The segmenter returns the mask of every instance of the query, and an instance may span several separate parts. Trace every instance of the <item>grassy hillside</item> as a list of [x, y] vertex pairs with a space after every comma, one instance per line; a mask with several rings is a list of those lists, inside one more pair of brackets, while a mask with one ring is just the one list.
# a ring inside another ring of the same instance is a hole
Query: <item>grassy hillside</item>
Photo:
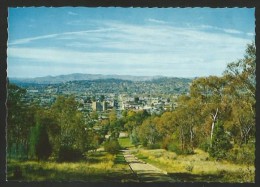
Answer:
[[[7, 177], [8, 180], [38, 181], [76, 181], [99, 182], [107, 182], [111, 181], [116, 182], [127, 182], [135, 180], [133, 175], [129, 168], [124, 159], [122, 159], [122, 155], [112, 155], [105, 152], [94, 152], [88, 154], [86, 160], [82, 160], [81, 162], [74, 162], [76, 163], [69, 162], [60, 163], [54, 162], [47, 162], [43, 161], [39, 162], [35, 161], [25, 161], [23, 162], [19, 161], [9, 160], [7, 164], [8, 168], [7, 169], [8, 174]], [[18, 167], [21, 172], [22, 176], [17, 178], [12, 177], [14, 172]]]
[[210, 159], [209, 154], [199, 149], [195, 149], [195, 154], [191, 155], [178, 155], [172, 152], [167, 151], [162, 149], [152, 150], [143, 150], [134, 151], [134, 153], [138, 158], [156, 166], [161, 169], [165, 171], [172, 177], [177, 181], [184, 182], [203, 182], [201, 181], [208, 182], [254, 182], [254, 172], [255, 168], [251, 165], [244, 165], [232, 164], [226, 161], [217, 161]]

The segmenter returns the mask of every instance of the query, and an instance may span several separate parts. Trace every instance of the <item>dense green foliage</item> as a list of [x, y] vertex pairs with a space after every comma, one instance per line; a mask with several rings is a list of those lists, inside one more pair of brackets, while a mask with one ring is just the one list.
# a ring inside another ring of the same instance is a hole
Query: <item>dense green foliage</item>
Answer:
[[80, 150], [75, 148], [73, 148], [67, 145], [62, 145], [64, 146], [61, 146], [59, 150], [58, 157], [57, 161], [60, 162], [74, 162], [79, 160], [83, 158], [83, 156]]
[[50, 145], [49, 139], [45, 126], [41, 125], [42, 124], [37, 124], [36, 126], [32, 128], [30, 136], [30, 147], [29, 151], [31, 158], [35, 158], [35, 157], [39, 160], [47, 160], [51, 154], [52, 150], [51, 143]]
[[9, 83], [9, 97], [8, 104], [9, 108], [8, 123], [8, 157], [11, 158], [36, 159], [45, 160], [50, 157], [58, 161], [74, 161], [81, 158], [85, 152], [92, 149], [96, 149], [99, 144], [102, 143], [100, 135], [90, 129], [86, 123], [84, 122], [82, 113], [77, 110], [77, 106], [78, 104], [72, 96], [69, 97], [59, 96], [50, 109], [44, 109], [33, 103], [29, 106], [21, 102], [21, 95], [25, 93], [23, 89]]
[[226, 133], [225, 134], [223, 123], [219, 121], [217, 121], [215, 128], [215, 132], [212, 139], [212, 145], [209, 150], [209, 154], [213, 157], [215, 157], [219, 159], [227, 157], [226, 156], [226, 154], [228, 150], [232, 148], [232, 146]]
[[30, 134], [30, 128], [35, 125], [34, 112], [34, 106], [27, 106], [22, 100], [22, 99], [26, 92], [26, 90], [19, 87], [13, 84], [8, 84], [8, 98], [7, 103], [8, 113], [7, 120], [8, 124], [7, 129], [7, 137], [8, 147], [7, 151], [9, 157], [12, 158], [18, 158], [23, 159], [28, 156], [27, 155], [29, 147], [29, 142], [28, 138]]
[[110, 140], [104, 143], [104, 147], [105, 151], [107, 151], [109, 153], [114, 154], [118, 153], [121, 148], [119, 143], [118, 140]]

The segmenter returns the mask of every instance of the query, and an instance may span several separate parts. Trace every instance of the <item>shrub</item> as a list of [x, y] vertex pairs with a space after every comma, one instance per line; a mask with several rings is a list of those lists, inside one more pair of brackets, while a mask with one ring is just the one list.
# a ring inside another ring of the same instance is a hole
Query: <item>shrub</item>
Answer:
[[194, 150], [191, 148], [187, 147], [183, 150], [175, 143], [171, 143], [167, 146], [167, 150], [175, 153], [178, 155], [187, 155], [194, 154]]
[[168, 148], [169, 144], [173, 141], [171, 137], [167, 137], [162, 140], [161, 148], [167, 150], [168, 150]]
[[118, 153], [121, 148], [119, 143], [118, 140], [110, 140], [106, 142], [105, 142], [104, 146], [104, 150], [108, 152], [109, 153], [114, 154]]
[[182, 151], [179, 147], [179, 146], [174, 143], [170, 143], [167, 147], [168, 150], [172, 152], [175, 152], [177, 155], [182, 154]]
[[190, 155], [194, 154], [194, 150], [190, 148], [188, 148], [180, 152], [183, 154], [186, 155]]
[[210, 147], [210, 144], [206, 141], [204, 142], [202, 142], [199, 146], [199, 148], [206, 152], [208, 152]]
[[217, 121], [215, 128], [215, 129], [212, 140], [212, 145], [209, 149], [209, 155], [215, 158], [220, 159], [226, 158], [226, 154], [228, 150], [232, 148], [232, 146], [230, 142], [226, 133], [225, 134], [223, 123], [219, 121]]
[[156, 144], [148, 144], [147, 147], [149, 149], [158, 149], [162, 146], [158, 143], [154, 143]]
[[243, 145], [240, 147], [237, 146], [231, 149], [227, 154], [227, 159], [232, 162], [234, 163], [241, 164], [252, 164], [250, 165], [254, 164], [255, 158], [255, 149], [254, 144], [246, 144], [248, 145]]
[[77, 149], [72, 148], [67, 146], [61, 146], [58, 154], [58, 161], [61, 162], [72, 162], [77, 161], [83, 158], [83, 155], [81, 151]]

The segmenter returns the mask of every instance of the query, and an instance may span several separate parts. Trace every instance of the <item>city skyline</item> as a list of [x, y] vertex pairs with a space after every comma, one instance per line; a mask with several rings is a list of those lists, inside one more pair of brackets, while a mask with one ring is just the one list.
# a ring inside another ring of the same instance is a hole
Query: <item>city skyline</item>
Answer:
[[169, 8], [163, 9], [153, 8], [79, 8], [65, 7], [67, 8], [10, 8], [8, 20], [8, 77], [21, 77], [26, 78], [63, 75], [76, 73], [93, 74], [118, 75], [149, 76], [155, 76], [160, 75], [172, 77], [195, 77], [213, 75], [221, 75], [227, 64], [243, 57], [246, 44], [254, 42], [255, 30], [254, 9], [244, 8], [221, 9], [203, 8]]

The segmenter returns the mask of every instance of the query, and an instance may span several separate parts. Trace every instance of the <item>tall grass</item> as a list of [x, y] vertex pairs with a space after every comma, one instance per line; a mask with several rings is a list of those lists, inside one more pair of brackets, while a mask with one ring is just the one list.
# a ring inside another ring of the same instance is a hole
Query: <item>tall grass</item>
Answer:
[[[62, 163], [50, 162], [24, 161], [24, 162], [12, 160], [8, 160], [7, 167], [8, 165], [8, 174], [7, 179], [10, 180], [35, 181], [46, 181], [44, 180], [53, 181], [85, 181], [96, 182], [117, 181], [121, 182], [125, 179], [131, 179], [132, 175], [131, 171], [129, 170], [128, 165], [123, 163], [118, 164], [114, 162], [116, 157], [117, 156], [106, 153], [92, 153], [88, 155], [86, 160], [79, 162], [66, 162]], [[15, 178], [13, 175], [14, 171], [18, 166], [21, 170], [22, 176], [19, 178]]]
[[198, 149], [195, 150], [195, 154], [191, 155], [178, 155], [172, 152], [161, 149], [156, 150], [140, 150], [136, 153], [137, 157], [144, 160], [149, 163], [153, 164], [173, 176], [179, 176], [178, 180], [183, 181], [205, 181], [228, 182], [254, 182], [254, 169], [255, 169], [253, 165], [245, 165], [233, 164], [227, 161], [215, 161], [209, 157], [208, 153]]

